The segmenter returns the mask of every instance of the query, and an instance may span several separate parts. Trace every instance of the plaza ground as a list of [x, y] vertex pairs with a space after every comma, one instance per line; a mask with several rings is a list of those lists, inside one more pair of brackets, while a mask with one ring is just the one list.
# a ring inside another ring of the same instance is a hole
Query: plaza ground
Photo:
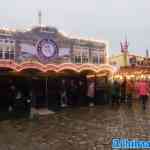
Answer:
[[139, 101], [134, 101], [132, 107], [130, 108], [125, 104], [110, 106], [110, 105], [90, 107], [74, 108], [68, 108], [54, 114], [46, 116], [41, 116], [31, 120], [26, 119], [10, 120], [0, 121], [0, 150], [107, 150], [111, 149], [111, 142], [112, 138], [117, 138], [117, 137], [133, 139], [150, 139], [150, 102], [148, 102], [146, 111], [142, 111]]

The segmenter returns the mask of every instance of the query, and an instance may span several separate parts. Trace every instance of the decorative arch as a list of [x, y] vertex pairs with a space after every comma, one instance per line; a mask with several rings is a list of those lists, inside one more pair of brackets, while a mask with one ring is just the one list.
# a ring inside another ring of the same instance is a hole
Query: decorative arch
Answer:
[[15, 68], [11, 66], [4, 66], [0, 65], [0, 68], [9, 69], [15, 71], [17, 71], [16, 68]]
[[69, 63], [62, 63], [64, 64], [59, 64], [58, 68], [66, 68], [64, 67], [74, 68], [78, 69], [78, 65], [77, 64]]
[[79, 68], [79, 72], [88, 71], [92, 71], [94, 73], [98, 72], [97, 71], [97, 66], [93, 64], [82, 64]]
[[94, 69], [89, 67], [86, 68], [85, 66], [85, 68], [81, 68], [79, 71], [80, 73], [86, 71], [90, 71], [94, 73], [95, 74], [98, 72]]
[[21, 64], [20, 64], [17, 69], [18, 72], [29, 69], [34, 69], [42, 72], [46, 72], [46, 68], [43, 64], [36, 62], [25, 62]]
[[78, 73], [78, 71], [79, 73], [78, 68], [76, 64], [68, 63], [63, 63], [65, 64], [60, 64], [56, 70], [56, 72], [60, 72], [66, 70], [70, 70]]
[[75, 68], [66, 66], [66, 67], [56, 69], [56, 73], [57, 71], [58, 73], [62, 71], [68, 70], [78, 73], [79, 71]]
[[105, 65], [100, 65], [97, 70], [97, 73], [104, 72], [102, 71], [107, 71], [111, 74], [114, 74], [115, 73], [115, 69], [112, 67], [114, 66], [108, 65], [103, 64]]
[[46, 66], [46, 70], [47, 72], [51, 71], [56, 72], [57, 68], [57, 66], [53, 64], [47, 64]]
[[13, 61], [5, 60], [0, 60], [0, 68], [5, 68], [10, 69], [16, 71], [18, 70], [16, 68], [19, 66]]
[[69, 70], [73, 71], [77, 73], [80, 73], [84, 71], [92, 71], [94, 73], [99, 73], [106, 70], [107, 71], [112, 75], [116, 72], [116, 69], [112, 66], [108, 64], [97, 65], [91, 64], [81, 64], [65, 63], [57, 65], [55, 64], [45, 64], [45, 65], [41, 63], [34, 61], [27, 61], [23, 63], [19, 64], [15, 63], [14, 61], [6, 60], [0, 60], [0, 68], [6, 68], [11, 69], [17, 72], [18, 72], [29, 69], [34, 69], [39, 71], [45, 73], [49, 71], [53, 71], [57, 73], [58, 73], [65, 70]]

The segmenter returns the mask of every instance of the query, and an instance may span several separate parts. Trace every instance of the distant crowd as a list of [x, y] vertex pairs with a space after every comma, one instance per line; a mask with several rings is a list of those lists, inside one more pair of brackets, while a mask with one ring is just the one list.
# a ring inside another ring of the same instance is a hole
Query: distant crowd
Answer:
[[[150, 87], [149, 81], [144, 79], [136, 81], [132, 80], [128, 80], [124, 79], [123, 81], [115, 80], [111, 82], [107, 81], [103, 88], [105, 89], [97, 90], [96, 87], [96, 82], [93, 80], [89, 80], [87, 85], [85, 89], [86, 89], [85, 94], [82, 87], [78, 89], [78, 88], [73, 82], [72, 84], [72, 88], [70, 88], [70, 90], [72, 89], [77, 91], [76, 93], [68, 91], [70, 96], [71, 93], [71, 101], [74, 100], [76, 101], [77, 100], [77, 96], [80, 97], [79, 101], [81, 102], [84, 98], [84, 101], [90, 106], [95, 106], [93, 105], [97, 104], [97, 99], [98, 101], [102, 101], [106, 104], [110, 104], [114, 105], [116, 102], [116, 104], [125, 103], [130, 107], [131, 107], [134, 100], [137, 99], [141, 102], [142, 109], [144, 109], [145, 111], [146, 107], [147, 101], [149, 97]], [[67, 88], [65, 91], [65, 86], [61, 92], [61, 106], [66, 106], [67, 104]], [[65, 81], [61, 82], [64, 83], [61, 85], [65, 85]], [[80, 82], [80, 86], [82, 86], [82, 82]]]
[[1, 107], [5, 108], [10, 111], [20, 108], [22, 111], [22, 108], [29, 112], [32, 106], [38, 108], [47, 107], [50, 109], [57, 109], [69, 107], [92, 106], [102, 104], [109, 104], [113, 105], [115, 104], [126, 103], [130, 108], [134, 100], [137, 99], [141, 102], [142, 109], [145, 110], [149, 96], [150, 89], [150, 85], [148, 80], [140, 80], [136, 81], [132, 80], [127, 80], [125, 79], [121, 81], [119, 80], [110, 81], [106, 79], [102, 86], [101, 82], [98, 88], [98, 84], [95, 79], [81, 80], [69, 79], [71, 80], [65, 79], [59, 80], [53, 80], [47, 85], [47, 89], [43, 88], [39, 86], [35, 86], [33, 89], [31, 85], [28, 87], [23, 86], [20, 83], [20, 87], [15, 86], [14, 82], [10, 82], [7, 87], [4, 88], [2, 85], [1, 89], [5, 91], [0, 94], [1, 99], [5, 99], [1, 105]]
[[130, 106], [132, 105], [133, 101], [133, 100], [138, 99], [141, 103], [142, 108], [143, 108], [145, 111], [147, 102], [149, 95], [150, 89], [150, 85], [148, 80], [144, 79], [136, 81], [132, 80], [128, 80], [124, 79], [125, 80], [121, 81], [116, 80], [111, 83], [110, 88], [110, 100], [112, 104], [117, 103], [126, 103]]

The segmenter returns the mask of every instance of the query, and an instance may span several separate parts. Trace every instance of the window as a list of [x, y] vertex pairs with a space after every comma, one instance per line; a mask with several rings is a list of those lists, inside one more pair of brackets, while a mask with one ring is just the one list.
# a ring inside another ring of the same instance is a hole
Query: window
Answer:
[[6, 48], [6, 51], [9, 51], [10, 47], [8, 45]]
[[92, 51], [92, 63], [97, 64], [101, 63], [100, 62], [100, 55], [99, 51]]
[[75, 56], [75, 63], [79, 64], [83, 62], [82, 61], [81, 56]]
[[13, 47], [6, 47], [4, 50], [1, 46], [0, 48], [0, 59], [14, 59], [15, 57], [15, 51], [14, 50], [16, 49], [12, 48], [14, 49], [10, 49]]
[[106, 56], [102, 55], [100, 57], [100, 61], [101, 65], [103, 63], [105, 63], [105, 57]]
[[74, 63], [79, 63], [77, 64], [84, 63], [88, 63], [89, 61], [89, 49], [86, 47], [85, 47], [78, 46], [74, 48], [74, 54], [73, 52], [74, 59]]
[[6, 39], [5, 37], [4, 39], [0, 39], [0, 59], [14, 59], [15, 57], [15, 40], [11, 39], [12, 38], [8, 38]]
[[8, 43], [10, 41], [6, 40], [5, 39], [5, 43]]
[[15, 58], [15, 54], [14, 51], [11, 51], [9, 55], [10, 60], [11, 59], [14, 59]]
[[15, 50], [14, 46], [10, 46], [10, 50], [13, 51]]
[[74, 57], [74, 63], [80, 64], [81, 63], [82, 63], [81, 55], [81, 51], [80, 48], [76, 47], [75, 46], [73, 55]]
[[81, 52], [82, 54], [82, 63], [88, 63], [89, 61], [89, 49], [87, 48], [82, 48]]
[[5, 54], [5, 59], [9, 59], [9, 51], [5, 51], [5, 53], [4, 56]]
[[4, 58], [3, 57], [3, 52], [1, 47], [0, 49], [0, 59]]
[[97, 56], [93, 56], [93, 63], [95, 64], [99, 64], [99, 57]]
[[82, 56], [82, 63], [88, 63], [89, 61], [88, 57], [84, 56]]

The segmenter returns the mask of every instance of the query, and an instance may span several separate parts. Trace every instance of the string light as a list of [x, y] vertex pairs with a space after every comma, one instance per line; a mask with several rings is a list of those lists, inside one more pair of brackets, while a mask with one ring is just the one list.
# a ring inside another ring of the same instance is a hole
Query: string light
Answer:
[[[110, 67], [112, 66], [104, 65], [98, 65], [100, 66], [89, 64], [91, 65], [87, 67], [85, 64], [80, 65], [80, 66], [76, 64], [68, 63], [61, 64], [57, 65], [51, 64], [47, 64], [45, 65], [37, 61], [27, 61], [20, 64], [17, 64], [16, 62], [8, 60], [0, 60], [0, 66], [4, 68], [7, 67], [5, 68], [10, 68], [18, 72], [19, 72], [25, 69], [31, 69], [33, 68], [39, 70], [43, 72], [46, 72], [50, 70], [55, 70], [53, 71], [59, 72], [63, 70], [68, 70], [66, 69], [72, 70], [78, 73], [81, 72], [85, 71], [83, 70], [88, 70], [96, 73], [96, 74], [100, 72], [96, 72], [101, 70], [102, 71], [106, 70], [108, 73], [112, 74], [113, 72], [113, 67], [111, 71]], [[93, 68], [98, 68], [94, 70]], [[103, 69], [100, 69], [101, 68]]]

